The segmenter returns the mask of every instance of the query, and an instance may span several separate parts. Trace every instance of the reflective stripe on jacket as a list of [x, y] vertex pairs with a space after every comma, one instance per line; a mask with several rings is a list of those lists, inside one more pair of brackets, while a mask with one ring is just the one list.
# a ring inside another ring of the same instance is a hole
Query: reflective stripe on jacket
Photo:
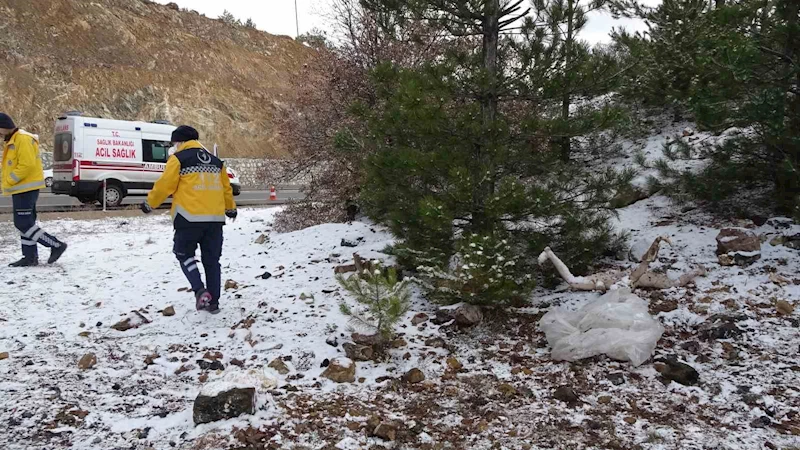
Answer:
[[210, 153], [197, 141], [190, 141], [181, 145], [168, 160], [164, 173], [155, 184], [147, 199], [147, 203], [154, 208], [159, 207], [171, 194], [173, 197], [171, 213], [173, 217], [175, 227], [184, 227], [200, 223], [224, 223], [226, 210], [236, 210], [233, 193], [224, 163]]

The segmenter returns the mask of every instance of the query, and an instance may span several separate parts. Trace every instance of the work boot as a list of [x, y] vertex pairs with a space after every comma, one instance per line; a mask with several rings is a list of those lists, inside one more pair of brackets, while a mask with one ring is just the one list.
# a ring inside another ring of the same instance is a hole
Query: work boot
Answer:
[[30, 257], [23, 257], [23, 258], [15, 262], [9, 264], [9, 267], [29, 267], [38, 266], [38, 259]]
[[199, 311], [208, 309], [211, 303], [212, 299], [212, 295], [205, 289], [201, 289], [196, 292], [196, 309]]
[[51, 249], [51, 253], [48, 260], [48, 264], [53, 264], [58, 261], [58, 260], [63, 254], [67, 248], [67, 243], [61, 243], [60, 247], [54, 247]]

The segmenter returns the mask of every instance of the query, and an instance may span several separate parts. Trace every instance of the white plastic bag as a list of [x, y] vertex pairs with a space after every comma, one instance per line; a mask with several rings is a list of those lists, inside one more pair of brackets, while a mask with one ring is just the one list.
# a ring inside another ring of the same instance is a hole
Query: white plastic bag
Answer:
[[648, 303], [625, 288], [611, 291], [576, 311], [567, 311], [559, 308], [552, 310], [543, 316], [539, 323], [552, 349], [552, 359], [557, 360], [572, 361], [604, 354], [616, 360], [629, 361], [635, 366], [639, 366], [651, 356], [664, 330], [663, 326], [648, 313]]

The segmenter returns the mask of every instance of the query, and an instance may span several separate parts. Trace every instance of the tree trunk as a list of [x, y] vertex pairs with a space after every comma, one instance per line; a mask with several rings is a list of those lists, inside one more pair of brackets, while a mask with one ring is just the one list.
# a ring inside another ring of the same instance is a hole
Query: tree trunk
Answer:
[[485, 213], [485, 199], [493, 195], [494, 187], [494, 177], [491, 150], [487, 148], [488, 142], [496, 131], [495, 127], [498, 105], [498, 48], [499, 44], [500, 0], [486, 0], [482, 25], [483, 38], [482, 45], [483, 68], [485, 72], [486, 79], [485, 84], [480, 100], [482, 121], [483, 137], [480, 142], [473, 147], [472, 172], [472, 223], [476, 232], [486, 231], [491, 228]]
[[569, 162], [571, 155], [571, 140], [568, 132], [570, 116], [571, 94], [571, 75], [570, 75], [572, 59], [572, 48], [574, 40], [574, 0], [568, 0], [566, 13], [567, 17], [567, 32], [565, 40], [564, 75], [561, 118], [563, 123], [563, 133], [565, 134], [561, 139], [561, 159], [565, 162]]

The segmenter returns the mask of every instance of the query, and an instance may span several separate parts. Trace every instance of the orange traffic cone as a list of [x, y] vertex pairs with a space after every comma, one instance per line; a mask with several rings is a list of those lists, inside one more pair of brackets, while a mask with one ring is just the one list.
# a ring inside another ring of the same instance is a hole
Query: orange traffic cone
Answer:
[[278, 200], [275, 186], [271, 186], [270, 191], [270, 195], [269, 200], [272, 201], [276, 201]]

